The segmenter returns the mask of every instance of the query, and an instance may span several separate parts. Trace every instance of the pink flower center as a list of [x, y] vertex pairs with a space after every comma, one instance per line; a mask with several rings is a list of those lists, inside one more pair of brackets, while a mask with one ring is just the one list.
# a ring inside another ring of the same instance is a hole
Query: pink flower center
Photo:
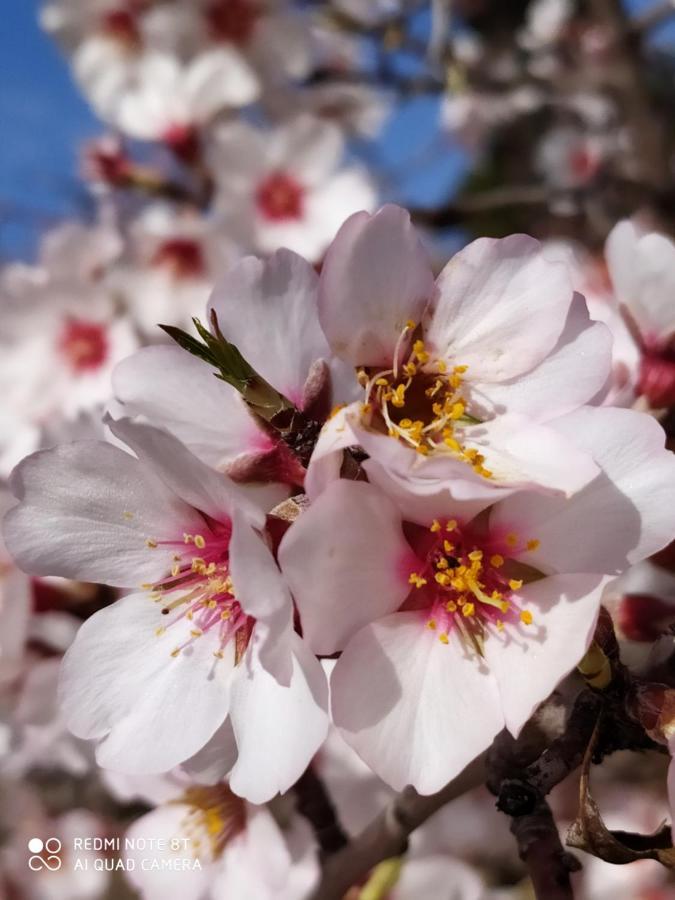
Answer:
[[572, 174], [577, 178], [584, 181], [589, 180], [596, 172], [598, 168], [598, 156], [587, 147], [581, 146], [572, 151], [570, 155], [569, 163]]
[[104, 326], [98, 323], [74, 319], [69, 319], [65, 324], [58, 342], [58, 349], [74, 373], [81, 373], [99, 368], [106, 360], [109, 348], [107, 332]]
[[451, 370], [443, 359], [433, 359], [422, 339], [414, 340], [406, 362], [400, 363], [401, 351], [417, 326], [410, 320], [404, 328], [394, 353], [393, 368], [382, 370], [360, 369], [357, 376], [366, 393], [361, 408], [361, 420], [366, 427], [395, 438], [424, 456], [440, 454], [451, 456], [470, 465], [475, 472], [485, 478], [491, 478], [493, 473], [485, 467], [485, 457], [474, 447], [466, 446], [462, 432], [466, 425], [478, 422], [467, 412], [468, 402], [463, 378], [467, 366], [454, 366]]
[[647, 398], [651, 407], [655, 409], [667, 408], [675, 404], [675, 354], [667, 349], [661, 353], [645, 351], [640, 363], [638, 391]]
[[168, 268], [176, 278], [198, 277], [205, 272], [205, 264], [201, 246], [194, 240], [187, 238], [172, 238], [161, 243], [157, 249], [151, 261], [153, 265]]
[[106, 13], [101, 17], [100, 24], [101, 31], [107, 36], [128, 47], [134, 47], [140, 44], [141, 39], [136, 18], [133, 9], [125, 8], [120, 8]]
[[235, 641], [235, 664], [240, 661], [248, 645], [255, 620], [244, 613], [235, 595], [229, 572], [229, 545], [231, 537], [231, 524], [211, 521], [205, 535], [184, 533], [182, 541], [156, 541], [149, 538], [145, 543], [151, 550], [161, 546], [174, 548], [171, 573], [159, 582], [143, 585], [152, 600], [161, 605], [161, 613], [168, 618], [155, 632], [158, 636], [163, 634], [172, 626], [186, 619], [190, 624], [189, 636], [173, 649], [171, 656], [176, 657], [196, 640], [208, 633], [215, 633], [218, 639], [219, 649], [213, 653], [217, 660], [223, 658], [225, 646], [231, 641]]
[[258, 185], [256, 193], [256, 203], [261, 214], [270, 221], [298, 220], [302, 218], [304, 209], [304, 189], [294, 178], [282, 171], [272, 173]]
[[447, 645], [451, 631], [456, 630], [464, 641], [482, 656], [485, 637], [491, 628], [501, 631], [506, 625], [532, 625], [532, 612], [523, 608], [517, 596], [524, 583], [542, 577], [540, 572], [520, 558], [538, 547], [540, 542], [534, 538], [523, 542], [515, 532], [499, 536], [482, 533], [475, 524], [469, 526], [447, 519], [434, 521], [427, 530], [417, 526], [408, 526], [411, 541], [420, 564], [408, 577], [413, 588], [404, 605], [405, 609], [419, 609], [423, 612], [427, 628], [438, 632], [439, 640]]
[[215, 40], [231, 42], [239, 46], [245, 46], [250, 40], [261, 12], [257, 4], [251, 0], [216, 0], [206, 8], [205, 15], [212, 36]]
[[194, 163], [199, 157], [201, 148], [198, 131], [192, 125], [186, 124], [175, 124], [170, 126], [165, 132], [162, 137], [163, 142], [168, 146], [178, 159], [187, 164]]

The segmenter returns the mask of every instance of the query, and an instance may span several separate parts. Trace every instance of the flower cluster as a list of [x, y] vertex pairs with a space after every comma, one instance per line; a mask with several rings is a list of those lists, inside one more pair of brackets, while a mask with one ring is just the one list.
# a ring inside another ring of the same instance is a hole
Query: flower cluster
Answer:
[[[78, 87], [108, 132], [85, 145], [79, 161], [92, 221], [62, 223], [42, 234], [35, 261], [3, 264], [0, 275], [0, 795], [0, 896], [96, 900], [110, 892], [115, 869], [145, 898], [415, 900], [453, 893], [462, 900], [515, 899], [528, 870], [539, 898], [571, 876], [553, 821], [570, 824], [570, 844], [589, 853], [580, 896], [601, 900], [611, 862], [650, 857], [673, 868], [672, 835], [660, 825], [675, 814], [675, 762], [614, 769], [592, 789], [610, 815], [603, 821], [589, 787], [591, 767], [618, 749], [675, 753], [674, 588], [675, 504], [675, 244], [654, 191], [670, 168], [640, 169], [654, 138], [642, 119], [627, 56], [640, 31], [605, 22], [600, 7], [555, 0], [518, 4], [422, 3], [417, 0], [42, 0], [41, 24], [62, 49]], [[421, 124], [431, 94], [434, 140], [426, 148], [423, 125], [402, 177], [418, 173], [437, 148], [463, 166], [467, 154], [487, 187], [431, 209], [415, 208], [390, 154], [410, 99]], [[667, 872], [655, 866], [612, 888], [617, 900], [668, 896]], [[59, 872], [25, 863], [35, 835], [52, 834], [62, 849]], [[510, 816], [523, 866], [484, 783]], [[68, 781], [67, 798], [50, 796], [43, 772]], [[548, 792], [582, 761], [581, 802], [576, 784]]]

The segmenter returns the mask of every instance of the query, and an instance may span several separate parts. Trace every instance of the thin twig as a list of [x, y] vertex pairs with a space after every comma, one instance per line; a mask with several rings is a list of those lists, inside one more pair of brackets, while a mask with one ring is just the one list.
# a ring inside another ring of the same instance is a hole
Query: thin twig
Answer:
[[324, 865], [321, 881], [312, 896], [312, 900], [341, 900], [352, 885], [358, 883], [376, 865], [386, 859], [398, 856], [405, 852], [410, 834], [444, 805], [483, 782], [485, 770], [485, 753], [466, 767], [463, 772], [436, 794], [425, 796], [419, 795], [413, 788], [407, 788], [399, 795], [347, 846], [329, 858]]

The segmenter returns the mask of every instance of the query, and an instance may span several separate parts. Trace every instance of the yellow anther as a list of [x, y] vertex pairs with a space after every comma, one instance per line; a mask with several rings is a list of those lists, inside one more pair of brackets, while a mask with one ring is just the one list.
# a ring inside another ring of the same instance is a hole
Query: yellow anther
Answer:
[[180, 652], [180, 648], [178, 647], [173, 650], [170, 655], [174, 658], [178, 656]]
[[124, 511], [123, 512], [123, 516], [126, 520], [130, 520], [134, 518], [134, 513], [130, 511], [126, 510]]
[[505, 561], [504, 557], [499, 554], [495, 554], [490, 557], [490, 563], [493, 567], [497, 568], [502, 567]]
[[452, 409], [450, 415], [453, 420], [460, 419], [464, 415], [465, 411], [465, 406], [463, 402], [459, 401], [453, 404]]
[[372, 411], [372, 407], [370, 403], [363, 403], [361, 406], [361, 411], [363, 415], [367, 415], [368, 414]]
[[165, 633], [166, 629], [164, 626], [159, 626], [155, 631], [155, 635], [159, 637], [160, 636]]
[[457, 604], [453, 601], [451, 600], [446, 603], [445, 607], [448, 612], [452, 613], [456, 611], [457, 609]]
[[446, 645], [449, 643], [449, 639], [447, 633], [443, 632], [439, 634], [439, 638], [440, 642]]
[[231, 612], [228, 610], [223, 610], [220, 615], [221, 620], [228, 620], [231, 616]]
[[447, 372], [447, 363], [443, 360], [440, 360], [440, 359], [436, 361], [436, 365], [438, 370], [441, 374], [443, 374]]
[[199, 549], [204, 549], [206, 545], [206, 542], [203, 536], [199, 534], [194, 536], [194, 540], [195, 546]]
[[445, 527], [446, 531], [450, 532], [456, 529], [458, 524], [456, 520], [452, 519], [447, 522]]
[[191, 636], [195, 637], [196, 638], [200, 637], [204, 633], [199, 629], [192, 629], [190, 632]]
[[449, 554], [453, 552], [454, 548], [454, 545], [452, 544], [446, 539], [443, 543], [444, 551]]
[[399, 425], [402, 429], [407, 429], [413, 426], [413, 421], [409, 418], [404, 418], [400, 420]]
[[506, 613], [509, 611], [510, 607], [510, 603], [507, 601], [502, 601], [500, 604], [500, 609], [502, 613]]
[[440, 522], [436, 519], [434, 519], [430, 527], [430, 531], [436, 533], [434, 532], [438, 532], [441, 530], [441, 526]]
[[509, 587], [512, 591], [516, 591], [520, 589], [523, 584], [523, 580], [514, 579], [510, 579], [508, 583]]
[[405, 403], [405, 396], [406, 386], [403, 384], [399, 384], [395, 389], [392, 396], [391, 401], [392, 405], [398, 408], [404, 407]]
[[449, 568], [449, 561], [444, 557], [440, 557], [435, 564], [436, 568], [440, 570], [445, 570]]
[[413, 585], [417, 588], [421, 588], [423, 586], [427, 584], [427, 580], [417, 573], [412, 572], [409, 577], [409, 583]]
[[174, 565], [171, 570], [171, 574], [173, 578], [178, 576], [180, 572], [180, 568], [179, 564], [174, 564]]
[[498, 631], [500, 631], [500, 632], [504, 630], [504, 622], [501, 620], [497, 620], [496, 624], [497, 626]]
[[533, 617], [531, 612], [527, 610], [520, 611], [520, 619], [523, 624], [528, 625], [532, 624], [533, 620]]
[[218, 659], [223, 659], [224, 655], [222, 651], [218, 650], [213, 652], [213, 656]]
[[157, 541], [153, 539], [148, 538], [145, 542], [146, 546], [151, 549], [156, 549], [158, 545]]
[[446, 573], [442, 572], [437, 572], [434, 577], [436, 582], [442, 586], [447, 586], [450, 582], [450, 577]]
[[510, 533], [506, 535], [506, 543], [510, 546], [516, 546], [519, 541], [518, 535], [514, 533]]
[[472, 551], [468, 554], [468, 558], [472, 561], [481, 561], [483, 557], [483, 552], [477, 549]]
[[472, 617], [475, 612], [475, 607], [472, 602], [468, 602], [463, 605], [462, 610], [462, 614], [466, 617]]
[[427, 627], [431, 630], [435, 630], [437, 626], [437, 624], [435, 620], [434, 619], [430, 619], [427, 623]]
[[422, 364], [426, 363], [429, 359], [429, 353], [426, 351], [424, 342], [418, 339], [414, 342], [413, 347], [413, 353]]
[[429, 449], [428, 447], [424, 445], [420, 445], [415, 448], [416, 452], [420, 454], [425, 456], [429, 454]]
[[403, 370], [404, 374], [410, 377], [414, 376], [417, 372], [417, 366], [413, 363], [407, 363], [403, 365]]
[[530, 551], [537, 550], [540, 545], [540, 540], [536, 539], [531, 539], [527, 541], [526, 546], [527, 550]]
[[454, 451], [460, 453], [461, 447], [458, 441], [452, 437], [444, 437], [444, 444]]
[[414, 330], [416, 326], [416, 324], [412, 319], [408, 319], [406, 323], [405, 328], [408, 330]]
[[379, 386], [387, 386], [389, 382], [387, 378], [381, 377], [376, 379], [375, 384]]
[[453, 372], [460, 375], [465, 373], [468, 369], [468, 365], [458, 365], [453, 368]]

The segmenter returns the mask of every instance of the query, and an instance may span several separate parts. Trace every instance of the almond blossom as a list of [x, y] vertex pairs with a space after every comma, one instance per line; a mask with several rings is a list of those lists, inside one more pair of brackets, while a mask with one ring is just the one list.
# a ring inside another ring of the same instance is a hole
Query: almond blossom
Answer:
[[243, 490], [202, 463], [169, 434], [150, 427], [123, 420], [109, 424], [117, 439], [133, 449], [138, 458], [106, 443], [78, 442], [31, 456], [13, 473], [12, 486], [21, 502], [6, 517], [6, 540], [22, 567], [38, 574], [59, 574], [136, 590], [87, 619], [64, 659], [61, 684], [62, 703], [70, 730], [80, 737], [97, 740], [98, 764], [127, 772], [163, 772], [199, 753], [213, 738], [222, 775], [229, 771], [233, 790], [261, 803], [289, 786], [298, 778], [326, 733], [325, 680], [320, 666], [293, 630], [290, 597], [260, 532], [266, 516]]
[[309, 115], [302, 115], [272, 129], [259, 129], [242, 122], [223, 125], [214, 130], [208, 158], [217, 182], [215, 207], [239, 242], [256, 252], [270, 253], [282, 246], [304, 255], [313, 263], [319, 260], [345, 218], [357, 210], [373, 208], [375, 201], [374, 187], [365, 172], [354, 166], [340, 168], [345, 148], [340, 129]]
[[425, 494], [446, 487], [459, 499], [496, 497], [502, 491], [528, 486], [573, 493], [598, 474], [593, 459], [550, 426], [555, 419], [591, 400], [607, 382], [612, 341], [604, 325], [591, 323], [582, 297], [574, 295], [566, 265], [547, 259], [538, 242], [521, 234], [498, 240], [478, 239], [454, 256], [435, 282], [427, 258], [404, 210], [387, 205], [372, 217], [360, 212], [347, 221], [332, 244], [322, 269], [318, 318], [335, 357], [356, 367], [363, 397], [335, 414], [322, 431], [308, 475], [308, 493], [316, 495], [337, 470], [341, 448], [358, 444], [393, 477]]
[[637, 222], [625, 220], [616, 225], [608, 237], [605, 248], [607, 265], [617, 299], [642, 353], [639, 371], [638, 392], [644, 395], [653, 408], [670, 406], [675, 396], [675, 360], [673, 356], [672, 343], [675, 332], [675, 307], [672, 300], [675, 287], [675, 244], [664, 235], [648, 230]]
[[582, 409], [560, 418], [554, 426], [561, 435], [573, 435], [598, 461], [602, 473], [572, 498], [520, 491], [473, 517], [439, 493], [422, 504], [392, 499], [374, 484], [334, 481], [288, 530], [279, 547], [279, 561], [300, 611], [305, 639], [317, 654], [328, 655], [342, 651], [331, 678], [332, 716], [345, 738], [373, 770], [396, 790], [410, 783], [422, 793], [434, 793], [478, 755], [504, 726], [516, 736], [537, 706], [584, 655], [592, 636], [605, 582], [668, 543], [675, 527], [675, 514], [666, 499], [673, 492], [675, 460], [663, 447], [663, 432], [654, 421], [632, 411]]
[[[240, 349], [257, 373], [285, 397], [311, 423], [325, 419], [333, 403], [344, 398], [355, 385], [351, 370], [338, 360], [333, 360], [317, 317], [318, 277], [311, 264], [288, 250], [279, 250], [266, 261], [247, 256], [220, 278], [208, 306], [209, 318], [215, 314], [219, 329]], [[122, 362], [112, 377], [115, 395], [127, 415], [138, 416], [173, 433], [204, 462], [238, 479], [302, 484], [306, 471], [279, 434], [253, 415], [235, 389], [214, 376], [214, 370], [177, 347], [145, 348]], [[307, 440], [316, 436], [317, 424]]]
[[[81, 413], [96, 409], [108, 399], [111, 372], [116, 364], [136, 348], [137, 339], [129, 321], [119, 315], [109, 291], [96, 280], [67, 279], [41, 266], [31, 267], [18, 265], [8, 267], [2, 274], [0, 285], [0, 308], [3, 314], [0, 329], [0, 391], [2, 395], [2, 410], [0, 414], [0, 473], [7, 474], [20, 458], [40, 445], [44, 429], [64, 419], [72, 421]], [[1, 421], [6, 415], [8, 419], [6, 434]]]
[[157, 323], [183, 325], [189, 324], [192, 317], [202, 315], [214, 281], [238, 259], [240, 253], [227, 231], [211, 218], [165, 203], [156, 203], [145, 207], [142, 213], [131, 222], [128, 229], [128, 251], [115, 268], [109, 271], [106, 283], [125, 304], [131, 317], [148, 340], [157, 340], [162, 336]]
[[[273, 809], [248, 803], [233, 793], [225, 782], [208, 787], [184, 785], [171, 798], [134, 822], [126, 836], [141, 847], [143, 838], [166, 840], [167, 849], [157, 856], [158, 867], [151, 868], [140, 863], [148, 851], [132, 850], [129, 858], [140, 862], [129, 873], [129, 879], [145, 900], [161, 900], [174, 897], [184, 900], [203, 900], [210, 897], [233, 896], [258, 900], [300, 900], [307, 897], [318, 876], [318, 863], [315, 844], [309, 823], [294, 811], [291, 797], [278, 801], [280, 815], [275, 816]], [[185, 859], [194, 864], [181, 871], [176, 861]]]

